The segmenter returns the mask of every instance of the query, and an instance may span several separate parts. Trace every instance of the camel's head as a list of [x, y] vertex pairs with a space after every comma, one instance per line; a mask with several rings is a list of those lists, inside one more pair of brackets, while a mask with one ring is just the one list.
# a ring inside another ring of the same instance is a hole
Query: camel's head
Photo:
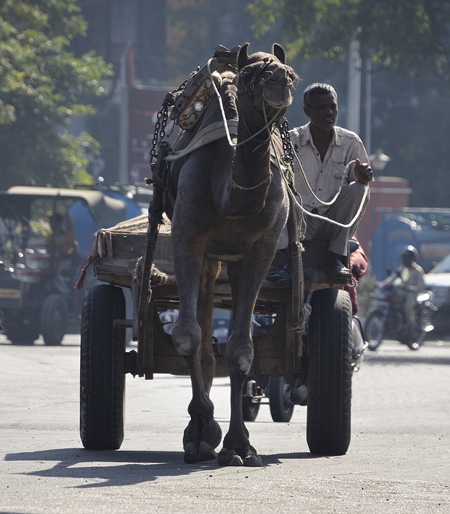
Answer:
[[271, 107], [270, 111], [279, 110], [281, 118], [293, 101], [292, 90], [298, 77], [292, 68], [286, 64], [286, 56], [284, 50], [279, 44], [275, 43], [272, 48], [272, 53], [258, 52], [248, 55], [249, 42], [240, 48], [237, 58], [237, 64], [239, 72], [238, 83], [238, 94], [241, 95], [248, 93], [252, 98], [252, 102], [255, 108], [260, 112], [266, 107]]

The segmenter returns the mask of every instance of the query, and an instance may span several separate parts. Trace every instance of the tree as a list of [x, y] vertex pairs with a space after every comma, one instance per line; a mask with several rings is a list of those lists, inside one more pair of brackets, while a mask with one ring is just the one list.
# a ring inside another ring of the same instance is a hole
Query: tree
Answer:
[[112, 74], [111, 67], [91, 51], [77, 59], [68, 49], [71, 40], [86, 31], [86, 23], [80, 15], [76, 0], [5, 0], [0, 3], [0, 169], [2, 190], [14, 184], [28, 184], [62, 186], [72, 186], [75, 182], [89, 180], [86, 170], [89, 164], [89, 153], [99, 153], [99, 144], [87, 132], [75, 132], [74, 119], [95, 114], [94, 100], [106, 93], [103, 80]]
[[[359, 43], [363, 61], [372, 61], [372, 148], [381, 147], [392, 159], [383, 174], [408, 178], [412, 191], [411, 206], [448, 207], [446, 192], [450, 187], [450, 175], [448, 171], [449, 152], [447, 138], [450, 124], [450, 34], [448, 22], [450, 11], [450, 0], [301, 0], [253, 0], [248, 7], [255, 21], [254, 29], [258, 35], [266, 34], [281, 25], [285, 47], [299, 72], [314, 63], [314, 82], [330, 76], [329, 69], [341, 65], [341, 78], [346, 79], [346, 60], [350, 41], [355, 38]], [[345, 85], [341, 83], [344, 101], [351, 102], [351, 98], [345, 99]]]
[[450, 11], [450, 0], [301, 0], [254, 0], [248, 7], [255, 19], [255, 30], [258, 35], [265, 34], [277, 20], [282, 20], [287, 47], [292, 58], [300, 54], [304, 58], [323, 56], [344, 60], [350, 43], [354, 38], [358, 41], [363, 53], [367, 55], [380, 67], [398, 70], [402, 73], [411, 76], [427, 73], [433, 66], [444, 80], [450, 82], [449, 71], [450, 44], [448, 22]]

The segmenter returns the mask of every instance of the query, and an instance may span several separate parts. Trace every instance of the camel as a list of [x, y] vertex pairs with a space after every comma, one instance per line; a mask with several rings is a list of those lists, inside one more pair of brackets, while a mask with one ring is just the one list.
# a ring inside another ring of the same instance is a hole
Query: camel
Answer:
[[[251, 331], [252, 315], [260, 288], [276, 252], [278, 239], [288, 218], [289, 202], [285, 181], [277, 165], [271, 162], [270, 150], [274, 140], [281, 141], [278, 125], [292, 102], [292, 88], [297, 77], [293, 69], [287, 65], [284, 49], [275, 42], [271, 53], [257, 52], [249, 55], [247, 42], [239, 49], [236, 62], [238, 74], [233, 77], [229, 72], [224, 73], [220, 91], [227, 116], [237, 119], [237, 144], [231, 145], [225, 136], [193, 151], [172, 163], [171, 175], [177, 176], [177, 192], [172, 221], [173, 265], [179, 293], [179, 316], [172, 333], [175, 348], [186, 360], [192, 383], [192, 399], [187, 410], [191, 418], [183, 436], [184, 462], [194, 463], [216, 458], [220, 466], [260, 466], [262, 461], [249, 439], [249, 433], [244, 424], [242, 409], [243, 387], [252, 364], [254, 353]], [[222, 438], [220, 426], [214, 418], [214, 406], [209, 396], [214, 376], [215, 359], [211, 343], [214, 285], [222, 262], [226, 262], [233, 302], [234, 325], [226, 347], [226, 359], [230, 377], [231, 413], [228, 433], [224, 437], [222, 449], [217, 455], [215, 451]], [[184, 132], [175, 148], [175, 152], [186, 147], [198, 131], [203, 130], [220, 111], [219, 101], [215, 97], [208, 106], [198, 127], [194, 130]]]

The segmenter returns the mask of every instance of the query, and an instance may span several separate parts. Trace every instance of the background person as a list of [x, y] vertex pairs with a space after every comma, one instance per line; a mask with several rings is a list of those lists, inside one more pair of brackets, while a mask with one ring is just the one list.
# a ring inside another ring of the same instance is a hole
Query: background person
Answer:
[[417, 323], [415, 312], [415, 308], [417, 301], [417, 294], [421, 291], [425, 289], [424, 271], [422, 267], [417, 263], [418, 259], [418, 254], [417, 250], [414, 246], [410, 245], [403, 249], [401, 255], [402, 263], [392, 275], [386, 279], [385, 283], [390, 284], [399, 278], [405, 291], [405, 295], [404, 308], [405, 316], [410, 327], [415, 327]]
[[80, 264], [80, 254], [78, 249], [78, 245], [71, 230], [71, 225], [69, 215], [66, 220], [60, 213], [55, 213], [49, 217], [49, 221], [52, 232], [46, 239], [45, 243], [49, 252], [56, 257], [57, 266], [59, 271], [63, 271], [68, 269], [72, 269]]

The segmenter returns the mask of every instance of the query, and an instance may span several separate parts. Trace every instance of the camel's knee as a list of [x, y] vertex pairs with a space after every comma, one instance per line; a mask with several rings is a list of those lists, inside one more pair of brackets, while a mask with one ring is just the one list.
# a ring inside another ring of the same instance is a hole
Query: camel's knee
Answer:
[[253, 362], [254, 354], [254, 350], [253, 343], [251, 339], [236, 341], [232, 336], [229, 340], [227, 346], [226, 355], [229, 372], [236, 376], [247, 376], [250, 371]]
[[185, 321], [179, 317], [175, 324], [172, 332], [172, 336], [175, 347], [179, 354], [185, 357], [192, 356], [198, 352], [201, 342], [201, 329], [196, 320], [192, 319]]

